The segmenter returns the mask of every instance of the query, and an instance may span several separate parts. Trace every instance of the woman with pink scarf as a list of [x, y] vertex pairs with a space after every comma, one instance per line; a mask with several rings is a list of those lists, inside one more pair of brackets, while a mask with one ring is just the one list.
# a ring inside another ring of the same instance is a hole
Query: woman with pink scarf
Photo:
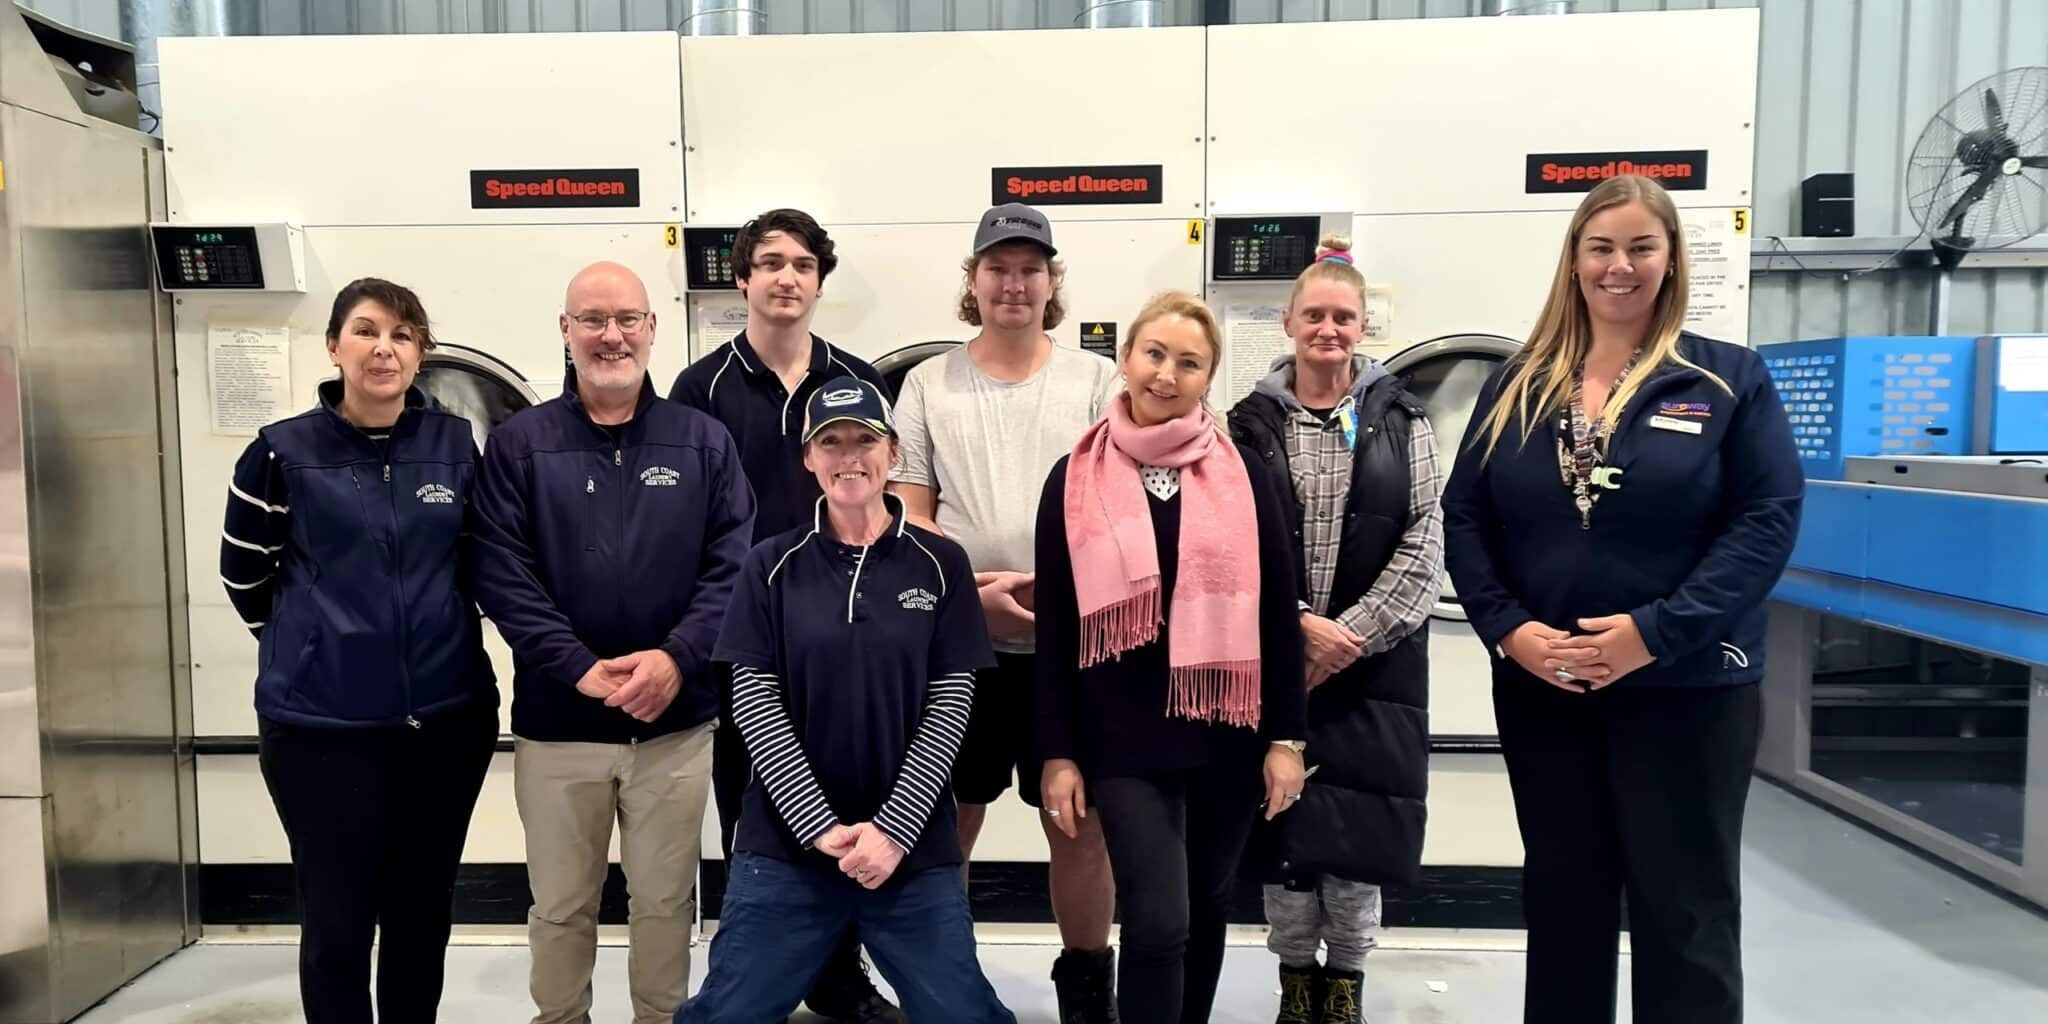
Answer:
[[1049, 474], [1038, 514], [1036, 604], [1043, 811], [1070, 836], [1076, 819], [1101, 814], [1123, 922], [1117, 997], [1122, 1024], [1207, 1022], [1221, 969], [1228, 907], [1239, 859], [1256, 815], [1272, 818], [1294, 806], [1304, 783], [1305, 691], [1290, 528], [1261, 462], [1225, 434], [1205, 403], [1221, 354], [1221, 333], [1211, 311], [1192, 295], [1171, 291], [1155, 297], [1136, 317], [1120, 355], [1126, 390]]

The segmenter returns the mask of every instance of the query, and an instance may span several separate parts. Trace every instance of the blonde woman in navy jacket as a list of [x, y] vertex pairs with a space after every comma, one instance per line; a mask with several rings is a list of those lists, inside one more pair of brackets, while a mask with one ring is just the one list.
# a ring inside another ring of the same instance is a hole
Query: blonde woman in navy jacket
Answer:
[[370, 1024], [372, 939], [379, 940], [375, 1019], [390, 1024], [435, 1020], [455, 877], [467, 828], [498, 735], [497, 693], [467, 580], [465, 519], [478, 456], [469, 421], [440, 409], [414, 382], [422, 354], [433, 345], [426, 313], [413, 291], [367, 277], [345, 286], [333, 303], [325, 339], [339, 378], [321, 384], [317, 408], [263, 428], [236, 465], [223, 527], [220, 570], [229, 598], [259, 642], [259, 670], [255, 687], [261, 770], [290, 843], [301, 919], [300, 987], [308, 1024]]
[[1474, 629], [1492, 651], [1495, 712], [1525, 849], [1524, 906], [1529, 938], [1524, 1021], [1578, 1024], [1613, 1020], [1619, 917], [1625, 896], [1631, 935], [1634, 1019], [1641, 1024], [1736, 1024], [1742, 1017], [1739, 854], [1744, 805], [1758, 742], [1766, 596], [1783, 570], [1796, 535], [1804, 484], [1790, 428], [1764, 367], [1754, 351], [1684, 332], [1689, 267], [1677, 210], [1663, 189], [1648, 179], [1621, 176], [1594, 187], [1571, 220], [1546, 304], [1528, 343], [1484, 387], [1443, 497], [1448, 568]]

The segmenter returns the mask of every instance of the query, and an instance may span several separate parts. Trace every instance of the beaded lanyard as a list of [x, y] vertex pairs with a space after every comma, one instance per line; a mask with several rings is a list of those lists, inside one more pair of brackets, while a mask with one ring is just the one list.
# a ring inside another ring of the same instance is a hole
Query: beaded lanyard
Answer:
[[[1558, 453], [1562, 480], [1572, 491], [1581, 519], [1582, 529], [1590, 529], [1590, 514], [1600, 495], [1600, 490], [1591, 486], [1596, 468], [1603, 465], [1608, 431], [1605, 416], [1589, 421], [1583, 410], [1584, 365], [1582, 361], [1573, 371], [1572, 386], [1565, 409], [1560, 418]], [[1636, 367], [1640, 352], [1638, 348], [1616, 377], [1610, 393], [1618, 392]]]

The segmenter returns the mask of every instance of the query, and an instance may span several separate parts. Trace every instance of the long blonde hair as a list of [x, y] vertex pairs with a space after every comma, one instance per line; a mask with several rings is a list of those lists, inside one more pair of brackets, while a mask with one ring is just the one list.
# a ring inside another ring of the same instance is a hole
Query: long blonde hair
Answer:
[[1637, 367], [1607, 399], [1600, 417], [1611, 431], [1627, 405], [1654, 371], [1668, 362], [1697, 369], [1723, 390], [1733, 394], [1724, 380], [1686, 360], [1676, 351], [1689, 300], [1689, 256], [1678, 212], [1667, 192], [1652, 179], [1626, 174], [1607, 179], [1591, 190], [1577, 208], [1563, 242], [1549, 292], [1536, 325], [1523, 346], [1507, 361], [1507, 376], [1496, 402], [1473, 441], [1476, 446], [1482, 441], [1488, 458], [1513, 421], [1518, 425], [1524, 444], [1535, 423], [1559, 412], [1570, 399], [1573, 375], [1591, 349], [1592, 333], [1589, 315], [1575, 273], [1577, 245], [1588, 221], [1602, 211], [1631, 203], [1641, 203], [1663, 223], [1670, 251], [1669, 276], [1661, 285]]

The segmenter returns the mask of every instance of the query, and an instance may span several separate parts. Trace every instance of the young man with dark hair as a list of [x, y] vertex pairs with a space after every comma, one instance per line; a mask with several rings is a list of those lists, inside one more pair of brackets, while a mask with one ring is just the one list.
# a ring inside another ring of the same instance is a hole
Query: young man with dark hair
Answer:
[[[776, 208], [742, 225], [734, 241], [733, 268], [748, 307], [746, 328], [732, 340], [704, 355], [679, 375], [669, 394], [669, 399], [705, 412], [723, 423], [732, 436], [756, 499], [755, 540], [766, 539], [810, 521], [821, 490], [802, 462], [802, 425], [807, 402], [825, 381], [853, 375], [888, 395], [886, 384], [873, 367], [809, 332], [824, 282], [838, 265], [833, 241], [813, 217], [799, 210]], [[889, 1024], [903, 1018], [873, 987], [861, 958], [857, 934], [849, 931], [804, 1000], [815, 1014], [850, 1024]], [[729, 680], [725, 687], [725, 723], [714, 738], [714, 788], [724, 853], [731, 864], [736, 828], [752, 767], [737, 729], [731, 727]]]

